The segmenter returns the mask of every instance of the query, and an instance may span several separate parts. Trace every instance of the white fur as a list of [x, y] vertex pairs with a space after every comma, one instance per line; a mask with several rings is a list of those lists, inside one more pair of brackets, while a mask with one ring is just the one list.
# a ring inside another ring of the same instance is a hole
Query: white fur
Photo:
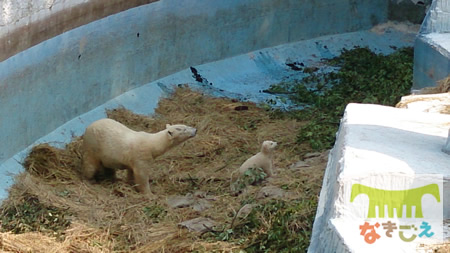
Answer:
[[196, 129], [185, 125], [166, 125], [166, 129], [156, 133], [137, 132], [130, 129], [118, 122], [111, 119], [101, 119], [88, 126], [83, 137], [83, 167], [82, 171], [84, 178], [91, 179], [99, 172], [103, 172], [105, 168], [116, 170], [119, 169], [128, 169], [128, 180], [132, 183], [136, 184], [138, 190], [144, 194], [151, 195], [149, 184], [150, 167], [154, 159], [163, 154], [173, 147], [196, 135]]
[[239, 169], [239, 172], [241, 175], [245, 173], [245, 171], [251, 168], [257, 169], [258, 168], [262, 168], [267, 175], [268, 176], [272, 176], [273, 174], [273, 156], [274, 150], [277, 145], [277, 143], [272, 141], [264, 141], [261, 148], [261, 151], [255, 155], [251, 157], [244, 162]]

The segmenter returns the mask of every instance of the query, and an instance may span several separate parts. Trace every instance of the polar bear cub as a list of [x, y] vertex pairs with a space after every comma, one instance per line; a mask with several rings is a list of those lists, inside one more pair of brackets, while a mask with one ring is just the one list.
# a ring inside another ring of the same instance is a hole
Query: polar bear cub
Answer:
[[272, 141], [264, 141], [261, 148], [261, 151], [255, 155], [251, 157], [244, 162], [239, 169], [239, 172], [241, 175], [245, 173], [245, 171], [251, 168], [257, 169], [258, 168], [262, 168], [265, 173], [266, 173], [268, 177], [273, 175], [273, 156], [274, 150], [277, 145], [277, 143]]
[[122, 124], [112, 119], [101, 119], [88, 126], [83, 136], [82, 153], [82, 174], [87, 179], [93, 179], [96, 173], [102, 173], [106, 168], [114, 170], [121, 169], [127, 169], [128, 177], [129, 182], [136, 185], [138, 191], [151, 196], [151, 193], [149, 184], [150, 168], [154, 159], [163, 154], [172, 148], [195, 136], [197, 131], [195, 128], [184, 125], [166, 125], [166, 129], [156, 133], [139, 132], [131, 130]]

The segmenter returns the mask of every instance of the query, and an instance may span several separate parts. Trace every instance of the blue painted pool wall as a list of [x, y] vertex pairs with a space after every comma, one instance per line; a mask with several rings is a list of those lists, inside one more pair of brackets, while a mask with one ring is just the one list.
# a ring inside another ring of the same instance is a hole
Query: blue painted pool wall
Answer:
[[[443, 79], [447, 77], [450, 73], [450, 53], [439, 45], [435, 43], [425, 36], [418, 36], [415, 42], [414, 49], [414, 57], [413, 86], [413, 90], [419, 90], [426, 87], [432, 87], [436, 86], [438, 81]], [[447, 36], [449, 39], [450, 41], [450, 36]]]
[[[438, 81], [443, 79], [450, 75], [450, 0], [434, 0], [432, 3], [422, 24], [419, 34], [416, 39], [414, 47], [414, 67], [413, 90], [419, 90], [426, 87], [432, 87], [436, 86]], [[436, 38], [440, 39], [437, 42]], [[429, 36], [432, 35], [433, 39]]]
[[62, 34], [18, 54], [0, 63], [0, 139], [0, 163], [66, 122], [86, 112], [127, 91], [191, 66], [222, 59], [254, 50], [329, 34], [334, 34], [366, 29], [387, 19], [387, 0], [325, 0], [321, 1], [307, 0], [247, 0], [243, 1], [195, 0], [187, 1], [161, 0], [161, 1], [129, 10], [94, 22]]

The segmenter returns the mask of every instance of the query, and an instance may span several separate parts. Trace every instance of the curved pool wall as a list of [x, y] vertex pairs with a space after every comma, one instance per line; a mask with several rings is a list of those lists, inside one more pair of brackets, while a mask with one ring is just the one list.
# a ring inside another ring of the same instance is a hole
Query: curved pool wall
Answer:
[[96, 21], [64, 33], [19, 53], [5, 60], [0, 63], [0, 138], [3, 144], [0, 148], [0, 162], [4, 161], [64, 123], [86, 112], [127, 91], [191, 66], [213, 61], [259, 49], [327, 34], [348, 32], [372, 27], [375, 24], [386, 21], [387, 1], [361, 1], [339, 0], [315, 1], [278, 1], [272, 0], [216, 1], [204, 0], [188, 1], [164, 0], [131, 9]]
[[0, 5], [0, 44], [0, 62], [26, 49], [46, 40], [77, 27], [84, 25], [99, 19], [134, 7], [153, 2], [158, 0], [19, 0], [1, 0]]

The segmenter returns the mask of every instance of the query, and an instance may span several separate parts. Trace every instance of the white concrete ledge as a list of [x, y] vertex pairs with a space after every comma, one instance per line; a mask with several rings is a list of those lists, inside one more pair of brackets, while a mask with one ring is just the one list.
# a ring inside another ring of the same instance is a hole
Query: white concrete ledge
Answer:
[[442, 150], [444, 152], [450, 155], [450, 129], [449, 129], [447, 141]]
[[[367, 252], [357, 250], [364, 241], [358, 230], [361, 221], [368, 220], [370, 197], [360, 197], [351, 202], [352, 186], [357, 183], [374, 188], [392, 191], [407, 190], [427, 185], [430, 180], [442, 183], [443, 176], [443, 187], [439, 188], [439, 202], [430, 195], [426, 195], [418, 202], [422, 204], [423, 218], [438, 218], [440, 213], [441, 220], [450, 218], [450, 195], [448, 178], [450, 178], [450, 155], [443, 153], [442, 148], [446, 143], [450, 120], [450, 115], [431, 113], [423, 113], [415, 111], [377, 105], [359, 104], [348, 104], [337, 137], [336, 143], [330, 154], [321, 192], [309, 252]], [[414, 244], [396, 243], [385, 239], [371, 247], [376, 250], [391, 250], [385, 252], [410, 252], [415, 250]], [[405, 215], [405, 207], [403, 206], [403, 218], [398, 215], [399, 209], [395, 212], [397, 216], [393, 216], [392, 220], [406, 219], [406, 223], [410, 221]], [[412, 218], [418, 217], [419, 207], [415, 206]], [[437, 208], [433, 206], [443, 204], [443, 208]], [[378, 208], [378, 218], [383, 218]]]

